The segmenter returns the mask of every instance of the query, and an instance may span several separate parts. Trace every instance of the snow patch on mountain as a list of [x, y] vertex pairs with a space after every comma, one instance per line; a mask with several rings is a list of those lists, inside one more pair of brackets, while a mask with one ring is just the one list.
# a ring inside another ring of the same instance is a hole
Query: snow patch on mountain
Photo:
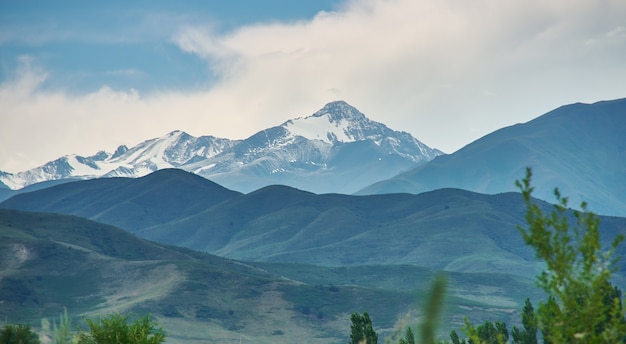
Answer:
[[84, 157], [73, 154], [67, 155], [37, 168], [15, 174], [7, 173], [0, 175], [0, 181], [12, 189], [19, 189], [29, 185], [45, 181], [71, 178], [88, 179], [103, 177], [141, 177], [161, 169], [180, 167], [186, 163], [206, 159], [218, 154], [228, 147], [234, 145], [237, 141], [206, 136], [197, 138], [181, 131], [174, 131], [161, 137], [145, 141], [130, 149], [125, 146], [119, 146], [113, 154], [101, 151], [90, 157]]
[[320, 140], [332, 144], [343, 142], [343, 143], [371, 139], [367, 134], [373, 134], [370, 129], [388, 129], [387, 127], [379, 123], [370, 120], [353, 107], [342, 101], [337, 101], [328, 104], [323, 108], [314, 114], [304, 118], [298, 118], [285, 122], [282, 126], [295, 135], [301, 136], [310, 140]]
[[352, 142], [355, 140], [349, 136], [349, 121], [332, 121], [326, 116], [322, 117], [314, 117], [300, 118], [286, 122], [283, 126], [294, 135], [301, 136], [310, 140], [319, 140], [331, 144], [338, 142]]

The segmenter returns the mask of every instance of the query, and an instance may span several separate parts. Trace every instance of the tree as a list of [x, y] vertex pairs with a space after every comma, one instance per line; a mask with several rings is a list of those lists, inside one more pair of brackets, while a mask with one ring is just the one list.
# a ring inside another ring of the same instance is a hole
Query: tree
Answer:
[[537, 319], [531, 302], [529, 298], [527, 298], [523, 307], [522, 312], [522, 321], [523, 329], [521, 329], [516, 326], [514, 326], [511, 334], [514, 344], [537, 344]]
[[492, 344], [507, 343], [509, 335], [507, 330], [506, 323], [497, 321], [495, 323], [490, 321], [485, 321], [484, 323], [476, 328], [476, 332], [478, 339], [478, 343]]
[[527, 208], [526, 217], [528, 228], [518, 227], [526, 244], [534, 249], [537, 257], [546, 263], [547, 269], [538, 276], [538, 284], [549, 296], [548, 301], [538, 305], [537, 320], [543, 334], [545, 343], [614, 343], [623, 342], [626, 337], [626, 322], [622, 313], [621, 292], [612, 286], [610, 279], [618, 259], [614, 257], [615, 249], [625, 238], [621, 235], [617, 236], [607, 250], [603, 250], [600, 240], [599, 220], [596, 215], [588, 211], [586, 203], [581, 204], [582, 211], [568, 211], [568, 201], [566, 197], [562, 197], [557, 188], [554, 192], [557, 202], [550, 214], [545, 215], [540, 208], [532, 199], [533, 188], [531, 184], [532, 172], [528, 167], [524, 180], [515, 182], [522, 193]]
[[452, 343], [453, 344], [466, 344], [466, 343], [465, 339], [461, 339], [458, 334], [455, 330], [453, 330], [450, 332], [450, 336]]
[[89, 319], [86, 320], [89, 329], [89, 333], [79, 333], [79, 344], [116, 344], [120, 343], [129, 344], [158, 344], [165, 341], [165, 333], [149, 315], [136, 320], [132, 324], [127, 323], [129, 319], [128, 315], [112, 314], [107, 317], [96, 321]]
[[68, 315], [66, 307], [64, 309], [64, 313], [59, 316], [59, 324], [53, 323], [52, 340], [52, 344], [67, 344], [72, 343], [71, 322]]
[[40, 341], [36, 333], [31, 330], [30, 325], [20, 324], [6, 324], [0, 333], [0, 344], [39, 344]]
[[351, 314], [351, 320], [352, 324], [351, 327], [350, 344], [378, 344], [378, 337], [377, 333], [373, 329], [372, 321], [368, 313], [364, 312], [362, 315], [357, 312]]
[[[467, 318], [464, 319], [465, 325], [463, 330], [468, 337], [467, 343], [472, 344], [504, 344], [508, 343], [509, 335], [507, 328], [506, 323], [497, 321], [496, 322], [486, 321], [483, 324], [476, 327], [471, 324]], [[456, 332], [452, 331], [450, 335], [453, 343], [466, 343], [465, 340], [460, 340]]]
[[399, 344], [415, 344], [415, 340], [414, 335], [410, 327], [407, 327], [405, 334], [405, 337], [400, 339]]
[[501, 341], [505, 343], [508, 343], [509, 337], [509, 333], [505, 322], [496, 321], [495, 324], [497, 336], [499, 341]]

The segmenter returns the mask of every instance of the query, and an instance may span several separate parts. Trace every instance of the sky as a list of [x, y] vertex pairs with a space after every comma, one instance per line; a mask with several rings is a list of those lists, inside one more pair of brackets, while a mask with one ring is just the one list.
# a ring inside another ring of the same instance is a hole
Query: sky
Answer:
[[589, 103], [626, 97], [626, 0], [364, 0], [94, 1], [0, 0], [0, 171], [15, 173], [35, 167], [67, 154], [90, 156], [101, 150], [112, 152], [121, 144], [131, 146], [179, 129], [195, 136], [210, 135], [238, 140], [293, 118], [311, 115], [329, 102], [343, 99], [370, 118], [397, 130], [406, 131], [429, 146], [451, 153], [499, 128], [530, 120], [562, 105], [579, 102]]

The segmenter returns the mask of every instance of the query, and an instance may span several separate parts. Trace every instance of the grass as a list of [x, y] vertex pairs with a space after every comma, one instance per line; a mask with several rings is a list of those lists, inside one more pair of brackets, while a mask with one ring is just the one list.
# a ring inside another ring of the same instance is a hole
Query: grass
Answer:
[[[392, 327], [395, 322], [408, 312], [412, 313], [414, 323], [421, 312], [420, 308], [433, 280], [437, 274], [434, 270], [408, 265], [388, 265], [327, 268], [311, 265], [291, 264], [256, 263], [258, 266], [284, 276], [305, 282], [320, 290], [337, 288], [341, 291], [357, 290], [364, 295], [369, 295], [358, 305], [346, 305], [357, 311], [367, 311], [380, 317], [379, 325], [385, 328]], [[474, 322], [497, 319], [512, 324], [519, 324], [518, 314], [526, 297], [536, 300], [542, 299], [542, 293], [535, 287], [534, 278], [521, 277], [513, 274], [447, 272], [448, 286], [446, 294], [446, 306], [444, 311], [441, 331], [444, 335], [452, 329], [459, 329], [463, 324], [463, 316], [467, 316]], [[309, 305], [308, 310], [312, 315], [325, 304], [322, 297], [305, 298], [304, 296], [297, 302]], [[376, 302], [378, 296], [383, 302]], [[376, 292], [381, 294], [367, 294]]]

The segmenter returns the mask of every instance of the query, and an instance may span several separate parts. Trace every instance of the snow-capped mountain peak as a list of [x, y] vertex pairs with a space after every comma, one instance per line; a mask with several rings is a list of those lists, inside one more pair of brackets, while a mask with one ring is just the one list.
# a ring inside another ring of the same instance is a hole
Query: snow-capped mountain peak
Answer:
[[13, 189], [44, 181], [73, 178], [124, 177], [140, 177], [160, 169], [179, 168], [198, 174], [234, 190], [248, 192], [270, 184], [283, 184], [315, 192], [353, 192], [382, 179], [389, 178], [420, 163], [428, 161], [443, 153], [425, 145], [406, 132], [394, 131], [383, 124], [369, 119], [355, 108], [343, 101], [337, 101], [328, 104], [310, 116], [293, 119], [275, 127], [264, 129], [244, 140], [232, 140], [207, 136], [195, 137], [179, 130], [173, 131], [163, 136], [145, 141], [131, 148], [119, 146], [113, 154], [101, 151], [92, 156], [67, 155], [37, 168], [15, 174], [0, 172], [0, 182]]
[[345, 143], [372, 139], [378, 144], [381, 136], [392, 131], [381, 123], [373, 122], [355, 108], [343, 101], [336, 101], [326, 105], [320, 110], [310, 116], [303, 118], [302, 117], [287, 121], [282, 126], [294, 135], [303, 137], [312, 140], [320, 140], [332, 144], [340, 142]]

